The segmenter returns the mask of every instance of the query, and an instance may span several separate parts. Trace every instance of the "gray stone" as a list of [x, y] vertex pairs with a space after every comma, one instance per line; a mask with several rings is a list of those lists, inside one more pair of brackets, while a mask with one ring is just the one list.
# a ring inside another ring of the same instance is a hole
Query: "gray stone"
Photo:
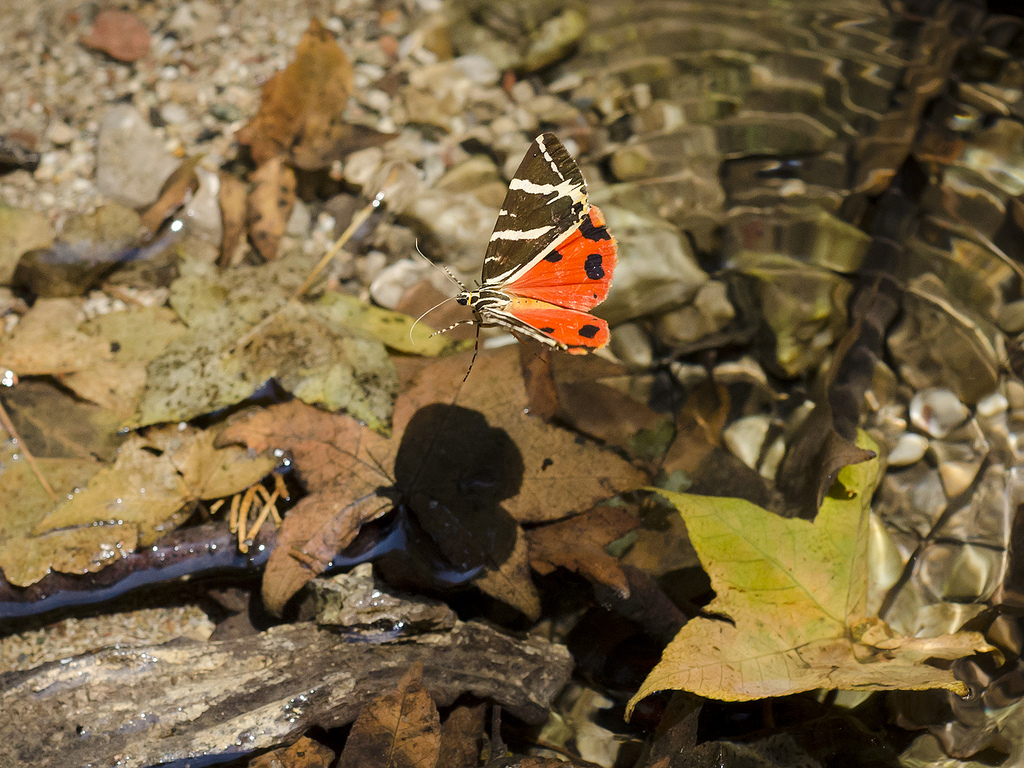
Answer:
[[470, 273], [478, 273], [498, 211], [485, 205], [471, 194], [449, 192], [444, 190], [428, 189], [411, 201], [405, 213], [421, 236], [420, 247], [427, 256], [444, 261], [458, 270]]
[[99, 129], [97, 154], [96, 185], [99, 192], [107, 197], [133, 207], [145, 206], [155, 201], [165, 180], [180, 163], [164, 146], [163, 141], [142, 115], [132, 105], [120, 104], [112, 107], [106, 112]]
[[661, 219], [641, 216], [617, 206], [601, 207], [607, 219], [609, 229], [618, 241], [618, 264], [608, 297], [596, 312], [614, 325], [642, 316], [662, 314], [685, 304], [708, 282], [708, 276], [697, 264], [686, 241], [678, 230]]

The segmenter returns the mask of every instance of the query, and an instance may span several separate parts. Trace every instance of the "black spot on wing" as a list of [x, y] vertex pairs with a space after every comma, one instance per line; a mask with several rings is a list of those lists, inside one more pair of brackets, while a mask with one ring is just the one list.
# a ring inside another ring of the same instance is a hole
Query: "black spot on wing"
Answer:
[[610, 240], [610, 235], [606, 227], [602, 226], [599, 227], [594, 225], [589, 215], [583, 219], [580, 225], [579, 230], [584, 237], [592, 241]]
[[588, 324], [581, 327], [578, 331], [579, 336], [586, 338], [594, 338], [601, 329], [597, 326]]
[[550, 327], [546, 327], [538, 329], [542, 332], [549, 334], [554, 332], [554, 328]]
[[563, 254], [562, 254], [556, 250], [554, 250], [546, 256], [545, 255], [545, 260], [549, 262], [555, 263], [559, 261], [563, 258]]
[[541, 466], [542, 471], [546, 470], [546, 469], [554, 464], [553, 460], [549, 458], [545, 458], [542, 462], [542, 468]]
[[599, 252], [588, 255], [585, 263], [584, 268], [588, 278], [594, 280], [599, 280], [605, 276], [605, 272], [602, 266], [602, 256]]

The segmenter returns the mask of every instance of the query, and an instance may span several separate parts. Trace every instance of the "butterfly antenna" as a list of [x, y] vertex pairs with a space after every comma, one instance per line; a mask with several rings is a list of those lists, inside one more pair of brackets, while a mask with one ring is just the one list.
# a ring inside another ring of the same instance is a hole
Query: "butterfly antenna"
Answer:
[[413, 343], [413, 331], [416, 326], [425, 316], [445, 303], [454, 299], [456, 297], [448, 297], [430, 308], [420, 315], [414, 322], [410, 328], [409, 334], [410, 342]]
[[465, 291], [466, 287], [454, 274], [446, 265], [439, 265], [431, 260], [418, 248], [418, 239], [415, 243], [415, 250], [426, 262], [436, 269], [442, 272], [447, 276], [449, 280], [456, 284], [461, 290]]

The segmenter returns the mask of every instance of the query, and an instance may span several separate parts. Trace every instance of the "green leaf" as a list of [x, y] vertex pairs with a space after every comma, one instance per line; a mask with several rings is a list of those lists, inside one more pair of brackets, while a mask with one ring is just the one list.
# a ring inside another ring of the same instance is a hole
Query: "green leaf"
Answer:
[[367, 304], [355, 297], [328, 290], [314, 305], [314, 311], [333, 329], [340, 325], [361, 329], [369, 335], [379, 340], [393, 350], [404, 353], [426, 356], [436, 356], [460, 344], [442, 335], [434, 336], [433, 328], [421, 322], [413, 327], [415, 320], [407, 315]]
[[[991, 649], [979, 633], [963, 632], [936, 638], [908, 638], [897, 635], [881, 621], [864, 616], [867, 590], [867, 531], [871, 497], [880, 477], [877, 458], [844, 468], [813, 523], [799, 518], [785, 519], [743, 500], [660, 492], [683, 516], [692, 542], [717, 594], [706, 611], [728, 619], [694, 618], [679, 632], [628, 707], [655, 691], [680, 689], [721, 700], [746, 700], [824, 688], [873, 690], [944, 688], [966, 693], [965, 687], [950, 672], [924, 663], [929, 658], [951, 659]], [[869, 451], [878, 449], [863, 433], [858, 443]]]

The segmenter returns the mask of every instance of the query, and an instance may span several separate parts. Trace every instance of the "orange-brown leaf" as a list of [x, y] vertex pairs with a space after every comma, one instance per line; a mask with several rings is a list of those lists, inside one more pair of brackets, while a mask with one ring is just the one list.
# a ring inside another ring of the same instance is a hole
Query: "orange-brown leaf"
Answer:
[[331, 749], [307, 737], [303, 736], [293, 744], [287, 747], [276, 749], [253, 758], [248, 764], [248, 768], [328, 768], [336, 755]]
[[314, 18], [297, 47], [295, 60], [264, 84], [259, 113], [236, 134], [240, 143], [249, 145], [256, 164], [261, 166], [277, 155], [286, 155], [297, 168], [310, 169], [324, 168], [336, 157], [339, 145], [343, 143], [347, 132], [347, 126], [342, 120], [342, 114], [353, 87], [353, 74], [351, 64], [328, 30]]
[[363, 768], [370, 765], [376, 768], [434, 768], [438, 763], [441, 737], [438, 711], [428, 692], [421, 686], [422, 662], [418, 662], [403, 678], [397, 689], [382, 696], [365, 708], [357, 718], [348, 737], [337, 768]]
[[248, 196], [248, 227], [250, 236], [258, 252], [265, 260], [270, 261], [277, 257], [278, 246], [284, 233], [296, 199], [296, 179], [294, 171], [286, 164], [283, 156], [278, 156], [265, 163], [252, 174], [253, 187]]
[[528, 534], [531, 566], [540, 573], [547, 574], [559, 566], [577, 572], [589, 579], [616, 589], [621, 594], [629, 594], [628, 579], [616, 559], [605, 552], [606, 546], [638, 526], [639, 521], [623, 507], [600, 506], [585, 514], [531, 530]]
[[247, 185], [232, 174], [221, 171], [219, 175], [220, 181], [219, 202], [223, 225], [223, 233], [218, 263], [223, 266], [230, 265], [242, 239], [245, 227], [247, 204]]
[[199, 181], [196, 171], [196, 167], [203, 155], [196, 155], [185, 159], [166, 180], [163, 185], [157, 200], [143, 213], [140, 221], [141, 225], [151, 232], [155, 232], [165, 220], [175, 212], [199, 187]]

